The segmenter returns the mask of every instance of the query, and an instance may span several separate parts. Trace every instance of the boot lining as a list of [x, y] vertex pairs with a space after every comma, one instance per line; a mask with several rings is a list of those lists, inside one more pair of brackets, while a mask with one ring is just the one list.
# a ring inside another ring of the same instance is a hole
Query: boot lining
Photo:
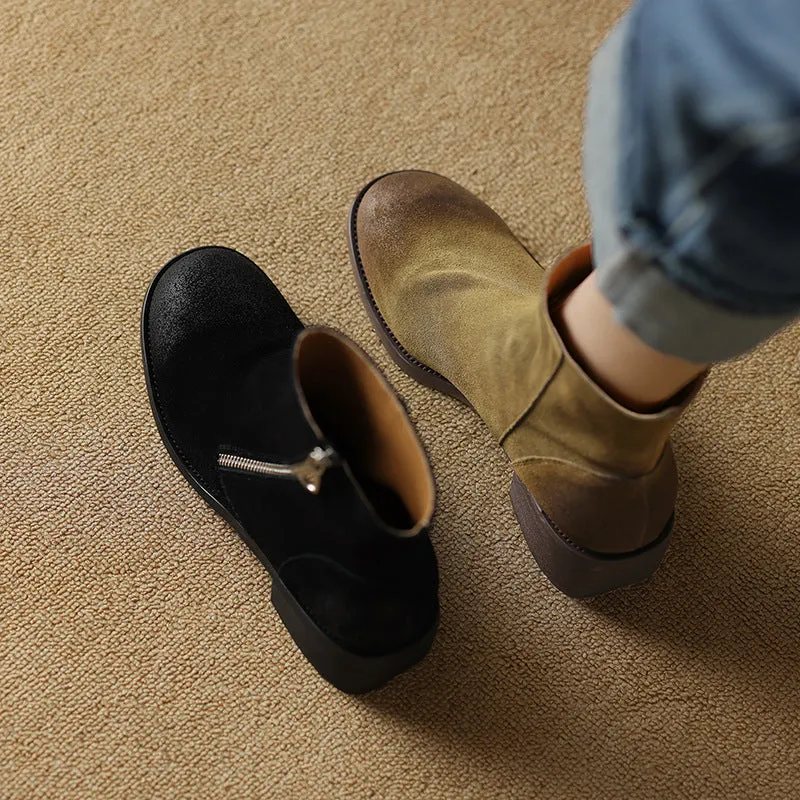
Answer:
[[299, 339], [296, 354], [297, 378], [313, 419], [340, 455], [346, 460], [373, 508], [388, 526], [401, 530], [416, 529], [427, 524], [433, 513], [434, 493], [428, 462], [404, 409], [379, 372], [350, 341], [332, 331], [310, 328]]

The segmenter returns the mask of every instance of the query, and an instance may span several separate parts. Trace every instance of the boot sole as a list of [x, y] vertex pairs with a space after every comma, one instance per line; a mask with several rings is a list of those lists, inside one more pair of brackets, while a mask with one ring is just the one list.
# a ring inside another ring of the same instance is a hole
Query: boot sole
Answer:
[[[628, 553], [606, 554], [584, 549], [567, 539], [551, 522], [515, 472], [510, 489], [512, 505], [529, 549], [542, 572], [562, 593], [572, 597], [587, 597], [601, 594], [646, 580], [657, 570], [668, 546], [674, 522], [674, 513], [657, 539], [641, 549]], [[393, 361], [406, 374], [419, 383], [456, 399], [474, 409], [465, 396], [446, 378], [408, 353], [389, 327], [376, 304], [363, 267], [357, 239], [357, 215], [362, 199], [372, 186], [395, 171], [381, 175], [364, 186], [351, 205], [348, 222], [348, 237], [350, 258], [360, 295], [373, 327]]]

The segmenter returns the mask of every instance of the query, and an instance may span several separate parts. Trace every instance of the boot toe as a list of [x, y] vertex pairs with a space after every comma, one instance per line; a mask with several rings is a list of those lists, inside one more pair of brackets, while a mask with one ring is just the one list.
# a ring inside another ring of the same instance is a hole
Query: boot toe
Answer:
[[482, 221], [507, 227], [492, 209], [463, 187], [449, 179], [431, 172], [419, 171], [402, 171], [387, 174], [375, 180], [361, 196], [356, 221], [356, 231], [362, 252], [369, 251], [367, 260], [372, 261], [374, 256], [405, 252], [409, 245], [413, 245], [429, 236], [431, 231], [441, 231], [453, 224], [473, 223]]

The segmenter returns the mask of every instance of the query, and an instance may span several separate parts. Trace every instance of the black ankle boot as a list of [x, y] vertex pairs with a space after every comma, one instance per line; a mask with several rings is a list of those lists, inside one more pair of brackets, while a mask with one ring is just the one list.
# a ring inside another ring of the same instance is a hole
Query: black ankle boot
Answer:
[[209, 247], [190, 251], [172, 260], [155, 277], [145, 299], [142, 322], [142, 344], [148, 392], [161, 439], [184, 476], [205, 500], [231, 524], [273, 576], [272, 601], [297, 645], [322, 676], [346, 693], [373, 690], [422, 659], [430, 648], [438, 622], [438, 570], [427, 530], [434, 508], [434, 484], [427, 459], [403, 406], [379, 371], [356, 345], [340, 333], [322, 327], [305, 328], [267, 276], [248, 259], [233, 250]]

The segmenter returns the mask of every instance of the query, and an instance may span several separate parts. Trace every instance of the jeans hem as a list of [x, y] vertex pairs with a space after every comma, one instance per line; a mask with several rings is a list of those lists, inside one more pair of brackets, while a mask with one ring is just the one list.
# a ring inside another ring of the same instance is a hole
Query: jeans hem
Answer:
[[757, 315], [720, 307], [695, 296], [670, 280], [650, 259], [627, 247], [597, 269], [599, 289], [614, 307], [616, 319], [655, 350], [699, 364], [731, 359], [751, 349], [794, 319], [794, 313]]

